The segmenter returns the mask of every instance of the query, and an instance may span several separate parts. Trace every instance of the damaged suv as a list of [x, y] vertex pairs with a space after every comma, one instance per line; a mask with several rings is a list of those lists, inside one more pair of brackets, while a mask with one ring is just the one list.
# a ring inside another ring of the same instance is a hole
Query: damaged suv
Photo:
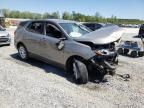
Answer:
[[50, 19], [46, 20], [31, 20], [29, 21], [21, 22], [19, 26], [15, 32], [15, 39], [14, 37], [15, 46], [18, 50], [20, 57], [24, 60], [29, 59], [27, 58], [32, 57], [49, 63], [62, 68], [66, 69], [66, 71], [74, 75], [74, 77], [79, 83], [83, 84], [88, 82], [90, 73], [94, 72], [98, 73], [98, 75], [103, 77], [106, 74], [111, 74], [115, 73], [115, 65], [118, 61], [117, 56], [117, 52], [115, 48], [115, 42], [119, 40], [121, 36], [121, 30], [116, 26], [104, 28], [93, 32], [83, 25], [79, 24], [78, 22], [55, 19]]

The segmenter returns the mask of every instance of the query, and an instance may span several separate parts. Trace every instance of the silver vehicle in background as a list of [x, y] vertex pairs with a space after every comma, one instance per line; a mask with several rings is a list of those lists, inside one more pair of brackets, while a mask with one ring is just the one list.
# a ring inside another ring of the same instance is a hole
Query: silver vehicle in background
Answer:
[[115, 48], [115, 42], [117, 42], [120, 38], [122, 33], [121, 29], [117, 26], [114, 26], [100, 29], [96, 31], [92, 32], [83, 25], [79, 24], [78, 22], [55, 19], [50, 19], [48, 20], [33, 20], [29, 21], [21, 22], [15, 32], [15, 36], [14, 40], [15, 46], [18, 50], [20, 57], [24, 60], [28, 59], [28, 57], [32, 57], [49, 63], [60, 67], [66, 69], [66, 71], [74, 75], [74, 77], [79, 83], [83, 83], [83, 84], [88, 82], [90, 73], [97, 73], [98, 77], [103, 80], [104, 75], [109, 74], [113, 75], [115, 72], [115, 65], [118, 61], [118, 57], [117, 52]]
[[11, 38], [9, 34], [6, 30], [6, 29], [1, 26], [0, 27], [0, 46], [3, 45], [10, 45], [11, 41]]

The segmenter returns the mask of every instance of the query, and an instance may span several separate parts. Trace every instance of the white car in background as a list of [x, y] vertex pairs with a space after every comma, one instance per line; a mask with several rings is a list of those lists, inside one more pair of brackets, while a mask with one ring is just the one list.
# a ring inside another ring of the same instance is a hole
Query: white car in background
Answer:
[[6, 30], [6, 29], [1, 26], [0, 27], [0, 45], [10, 45], [11, 41], [11, 39], [10, 35]]

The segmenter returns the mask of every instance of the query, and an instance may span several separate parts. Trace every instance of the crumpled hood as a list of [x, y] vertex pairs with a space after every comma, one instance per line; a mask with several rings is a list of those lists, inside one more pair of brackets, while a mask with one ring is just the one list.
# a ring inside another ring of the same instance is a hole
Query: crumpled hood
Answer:
[[7, 36], [9, 33], [5, 31], [0, 31], [0, 37], [3, 36]]
[[123, 29], [119, 28], [121, 27], [115, 26], [111, 26], [109, 27], [101, 28], [101, 29], [94, 31], [80, 37], [74, 38], [74, 40], [79, 41], [87, 42], [91, 42], [95, 44], [106, 44], [117, 41], [119, 39], [120, 39], [123, 33]]

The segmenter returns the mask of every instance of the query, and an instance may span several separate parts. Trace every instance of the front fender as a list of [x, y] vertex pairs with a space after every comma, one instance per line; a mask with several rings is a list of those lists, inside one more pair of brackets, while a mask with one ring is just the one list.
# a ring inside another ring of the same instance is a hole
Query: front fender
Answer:
[[76, 55], [81, 57], [85, 59], [86, 60], [87, 60], [92, 57], [96, 55], [95, 54], [88, 45], [83, 44], [78, 42], [72, 41], [65, 41], [64, 54], [64, 61], [66, 64], [66, 60], [70, 57]]

